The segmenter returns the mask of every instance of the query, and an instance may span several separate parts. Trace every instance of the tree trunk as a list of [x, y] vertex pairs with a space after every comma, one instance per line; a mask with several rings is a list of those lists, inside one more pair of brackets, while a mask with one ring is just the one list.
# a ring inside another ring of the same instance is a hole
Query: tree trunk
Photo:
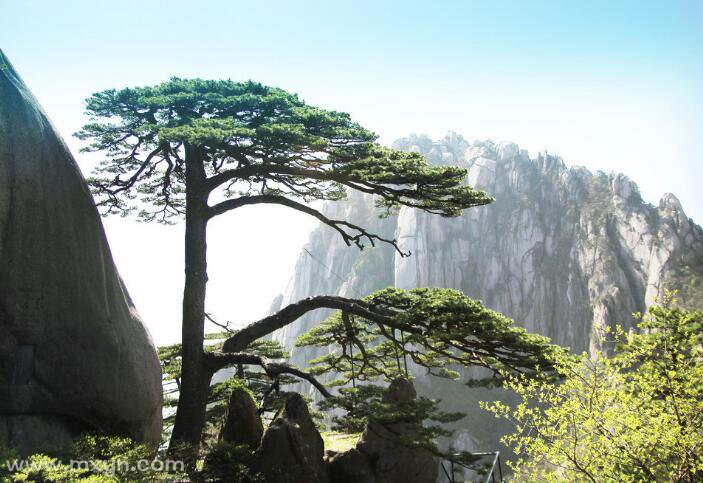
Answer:
[[206, 240], [208, 218], [207, 191], [204, 186], [205, 174], [197, 152], [186, 147], [186, 222], [185, 245], [185, 281], [182, 312], [182, 371], [178, 406], [169, 448], [171, 453], [186, 460], [186, 463], [194, 463], [197, 457], [205, 421], [207, 400], [212, 373], [204, 364], [204, 322], [207, 275], [207, 244]]

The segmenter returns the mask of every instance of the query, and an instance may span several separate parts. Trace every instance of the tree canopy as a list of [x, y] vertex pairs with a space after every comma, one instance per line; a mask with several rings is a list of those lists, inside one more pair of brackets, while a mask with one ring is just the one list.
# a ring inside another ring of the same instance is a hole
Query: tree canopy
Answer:
[[[464, 185], [465, 169], [429, 166], [421, 154], [396, 151], [378, 145], [374, 134], [352, 121], [348, 114], [307, 105], [295, 94], [257, 83], [174, 78], [158, 86], [107, 90], [93, 95], [87, 101], [86, 112], [94, 120], [75, 135], [90, 142], [85, 150], [104, 152], [107, 156], [89, 181], [105, 213], [128, 214], [138, 208], [143, 219], [166, 221], [185, 213], [185, 167], [186, 149], [201, 161], [207, 181], [203, 190], [218, 193], [210, 214], [215, 215], [246, 203], [276, 203], [303, 209], [296, 201], [344, 199], [347, 188], [378, 195], [378, 204], [390, 209], [403, 204], [446, 216], [456, 216], [465, 208], [489, 203], [492, 199], [488, 195]], [[339, 231], [355, 231], [355, 227], [341, 220], [334, 224]], [[347, 242], [361, 243], [355, 232]]]
[[[549, 343], [548, 338], [527, 332], [514, 324], [512, 320], [455, 290], [435, 288], [416, 288], [408, 291], [389, 287], [359, 300], [335, 296], [320, 296], [304, 299], [235, 332], [223, 343], [221, 352], [207, 353], [208, 363], [215, 369], [239, 363], [260, 364], [259, 356], [245, 351], [249, 344], [291, 323], [311, 311], [324, 308], [337, 310], [334, 314], [298, 339], [297, 346], [335, 347], [328, 354], [310, 362], [310, 369], [306, 376], [324, 395], [329, 395], [326, 389], [310, 379], [317, 374], [334, 373], [343, 376], [337, 385], [347, 385], [354, 379], [372, 381], [382, 377], [388, 380], [407, 374], [407, 361], [401, 368], [400, 357], [411, 359], [412, 363], [437, 376], [455, 378], [460, 374], [451, 368], [478, 366], [491, 370], [487, 381], [500, 381], [508, 374], [523, 374], [528, 377], [540, 377], [551, 372], [554, 358], [563, 350]], [[269, 365], [269, 370], [290, 370]]]
[[[374, 293], [355, 303], [367, 309], [367, 313], [344, 308], [299, 338], [296, 345], [325, 347], [334, 342], [342, 353], [332, 353], [311, 362], [311, 373], [335, 372], [344, 375], [341, 384], [349, 384], [352, 378], [371, 380], [381, 377], [391, 380], [401, 375], [407, 376], [407, 358], [413, 364], [436, 376], [453, 378], [459, 375], [452, 368], [478, 366], [491, 370], [490, 381], [501, 380], [504, 373], [536, 375], [541, 369], [546, 372], [551, 368], [553, 352], [557, 350], [546, 337], [528, 333], [502, 314], [486, 308], [479, 301], [469, 298], [458, 290], [439, 288], [417, 288], [408, 291], [391, 287]], [[400, 356], [405, 359], [401, 365]]]

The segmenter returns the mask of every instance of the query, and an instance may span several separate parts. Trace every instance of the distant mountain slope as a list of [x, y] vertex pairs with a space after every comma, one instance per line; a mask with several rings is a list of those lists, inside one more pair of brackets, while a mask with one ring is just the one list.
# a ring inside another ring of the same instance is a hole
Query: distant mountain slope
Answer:
[[[468, 210], [459, 218], [447, 219], [404, 208], [394, 217], [379, 220], [369, 196], [355, 194], [345, 203], [328, 204], [324, 210], [335, 218], [344, 218], [398, 239], [402, 248], [413, 252], [411, 257], [402, 259], [389, 247], [370, 248], [362, 251], [347, 247], [328, 226], [319, 226], [312, 234], [296, 265], [295, 273], [285, 292], [272, 309], [317, 293], [361, 296], [392, 284], [399, 287], [438, 286], [456, 288], [513, 318], [518, 323], [576, 351], [592, 351], [599, 347], [597, 328], [610, 324], [631, 325], [633, 312], [641, 312], [668, 288], [677, 288], [685, 304], [703, 308], [703, 230], [686, 216], [677, 198], [667, 193], [656, 207], [642, 201], [637, 185], [621, 174], [592, 173], [584, 168], [569, 168], [555, 155], [539, 154], [535, 159], [512, 143], [475, 142], [471, 145], [453, 132], [438, 142], [415, 135], [394, 142], [396, 148], [424, 153], [432, 163], [464, 165], [469, 170], [468, 183], [495, 196], [495, 204]], [[292, 350], [293, 362], [302, 365], [316, 353], [292, 348], [295, 338], [325, 317], [324, 313], [315, 313], [276, 333], [274, 337]], [[468, 446], [495, 446], [495, 434], [477, 420], [491, 417], [483, 412], [467, 423]], [[448, 401], [446, 383], [426, 380], [427, 391]], [[473, 406], [458, 404], [459, 409], [481, 412]]]

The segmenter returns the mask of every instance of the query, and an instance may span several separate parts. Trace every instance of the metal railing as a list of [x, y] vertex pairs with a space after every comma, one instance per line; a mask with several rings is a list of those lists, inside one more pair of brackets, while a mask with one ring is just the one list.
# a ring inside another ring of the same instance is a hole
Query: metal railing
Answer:
[[[494, 456], [488, 471], [484, 476], [483, 483], [490, 483], [503, 482], [502, 464], [501, 464], [499, 451], [492, 452], [470, 453], [475, 456], [480, 457]], [[455, 472], [457, 466], [474, 471], [477, 469], [468, 465], [450, 460], [446, 460], [449, 464], [449, 471], [445, 465], [445, 461], [441, 462], [441, 467], [449, 483], [462, 483], [463, 480], [459, 481], [454, 478]]]

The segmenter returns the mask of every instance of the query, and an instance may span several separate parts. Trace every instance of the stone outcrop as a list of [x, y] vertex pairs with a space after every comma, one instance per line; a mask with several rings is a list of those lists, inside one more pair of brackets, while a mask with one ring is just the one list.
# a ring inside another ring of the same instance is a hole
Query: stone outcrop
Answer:
[[[402, 288], [437, 286], [455, 288], [514, 319], [518, 323], [576, 351], [599, 349], [598, 328], [616, 323], [628, 326], [634, 322], [631, 313], [643, 310], [668, 288], [680, 290], [679, 298], [688, 306], [703, 308], [703, 230], [688, 218], [675, 196], [667, 194], [656, 206], [644, 202], [635, 183], [621, 174], [592, 173], [584, 168], [569, 168], [556, 156], [543, 154], [533, 157], [513, 143], [469, 142], [452, 133], [438, 142], [423, 136], [412, 136], [396, 141], [395, 148], [424, 153], [433, 164], [457, 164], [468, 169], [468, 184], [486, 191], [497, 199], [492, 205], [467, 210], [461, 217], [447, 219], [404, 208], [394, 217], [379, 219], [371, 197], [353, 193], [345, 203], [330, 203], [323, 208], [328, 216], [366, 226], [388, 238], [398, 237], [402, 249], [412, 251], [412, 257], [400, 259], [392, 248], [381, 246], [360, 251], [347, 247], [328, 226], [321, 226], [313, 232], [296, 265], [295, 273], [278, 305], [282, 306], [309, 296], [331, 293], [356, 298], [393, 284]], [[416, 375], [415, 383], [420, 394], [443, 399], [443, 409], [467, 412], [454, 442], [457, 450], [496, 450], [502, 429], [496, 420], [478, 407], [477, 400], [497, 397], [495, 392], [479, 389], [466, 390], [462, 385]], [[273, 337], [291, 351], [292, 362], [302, 367], [324, 349], [293, 347], [296, 337], [323, 319], [329, 312], [318, 311], [277, 332]]]
[[32, 95], [0, 51], [0, 444], [16, 446], [22, 453], [59, 450], [69, 444], [78, 433], [89, 430], [124, 435], [155, 445], [160, 441], [162, 392], [160, 366], [152, 340], [135, 309], [114, 265], [100, 219], [86, 184], [71, 154]]
[[263, 433], [263, 425], [255, 402], [249, 392], [242, 388], [235, 388], [232, 393], [228, 403], [227, 414], [224, 425], [219, 436], [220, 440], [229, 443], [240, 445], [245, 445], [252, 449], [256, 449], [260, 444]]
[[331, 483], [376, 483], [376, 478], [373, 467], [367, 457], [356, 448], [352, 448], [343, 452], [326, 451], [325, 460], [328, 466]]
[[254, 472], [261, 474], [267, 483], [328, 483], [329, 479], [326, 467], [323, 460], [324, 452], [324, 442], [311, 417], [305, 400], [299, 394], [293, 393], [286, 401], [266, 430], [255, 455]]
[[[413, 440], [413, 435], [417, 433], [418, 421], [401, 421], [390, 423], [369, 421], [356, 447], [342, 453], [328, 452], [326, 460], [329, 468], [331, 478], [334, 483], [359, 482], [372, 483], [433, 483], [438, 478], [439, 462], [437, 457], [424, 448], [410, 446], [407, 442]], [[391, 382], [383, 397], [383, 403], [401, 404], [413, 401], [417, 396], [413, 384], [406, 379], [397, 379]]]

